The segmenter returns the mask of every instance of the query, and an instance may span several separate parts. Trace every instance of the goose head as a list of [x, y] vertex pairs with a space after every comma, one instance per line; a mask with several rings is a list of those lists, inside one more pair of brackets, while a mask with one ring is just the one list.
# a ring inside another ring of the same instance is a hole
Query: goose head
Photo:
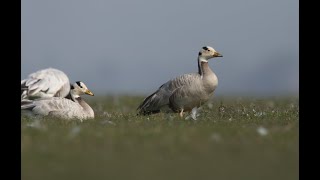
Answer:
[[79, 81], [77, 81], [77, 82], [72, 85], [71, 86], [70, 93], [74, 98], [81, 97], [79, 96], [85, 94], [89, 95], [94, 96], [94, 95], [87, 87], [83, 82]]
[[204, 62], [208, 62], [207, 60], [211, 59], [212, 58], [219, 57], [223, 57], [222, 54], [221, 54], [211, 47], [209, 46], [204, 46], [199, 52], [198, 57], [199, 55], [199, 60], [203, 61]]

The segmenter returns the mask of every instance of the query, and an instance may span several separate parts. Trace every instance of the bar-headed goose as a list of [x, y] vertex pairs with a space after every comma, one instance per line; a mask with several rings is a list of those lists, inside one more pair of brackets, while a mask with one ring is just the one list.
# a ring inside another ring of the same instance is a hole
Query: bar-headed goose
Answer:
[[21, 80], [21, 100], [24, 99], [33, 99], [45, 97], [63, 97], [67, 96], [70, 90], [70, 84], [69, 79], [65, 73], [57, 69], [51, 68], [47, 68], [35, 72], [30, 74], [27, 79]]
[[188, 112], [195, 108], [199, 107], [209, 99], [212, 95], [218, 84], [218, 79], [214, 72], [210, 68], [208, 64], [208, 60], [212, 58], [219, 57], [223, 56], [211, 47], [205, 45], [200, 51], [198, 55], [198, 73], [185, 74], [172, 79], [160, 86], [158, 90], [147, 97], [144, 100], [137, 109], [139, 114], [144, 114], [142, 115], [157, 113], [162, 109], [168, 107], [175, 112], [179, 112], [181, 117], [183, 117], [183, 112]]
[[61, 118], [66, 119], [72, 119], [76, 118], [81, 120], [94, 118], [94, 110], [79, 96], [85, 94], [93, 96], [94, 95], [86, 86], [83, 82], [78, 81], [71, 86], [70, 93], [70, 99], [61, 97], [41, 98], [33, 100], [25, 99], [21, 101], [21, 110], [26, 111], [32, 115], [49, 116]]

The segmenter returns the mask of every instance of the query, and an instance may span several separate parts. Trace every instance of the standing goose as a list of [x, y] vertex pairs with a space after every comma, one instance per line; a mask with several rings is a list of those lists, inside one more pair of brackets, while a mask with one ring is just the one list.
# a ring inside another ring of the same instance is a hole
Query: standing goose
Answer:
[[160, 86], [158, 90], [147, 97], [144, 100], [137, 109], [139, 114], [144, 114], [142, 115], [157, 113], [162, 109], [168, 107], [175, 112], [179, 112], [181, 117], [183, 117], [183, 112], [188, 112], [195, 108], [199, 107], [209, 99], [212, 95], [218, 84], [218, 80], [216, 75], [214, 73], [210, 68], [208, 64], [208, 60], [215, 57], [221, 57], [223, 56], [211, 47], [207, 46], [201, 49], [198, 55], [198, 73], [185, 74], [172, 79]]
[[35, 72], [29, 75], [27, 79], [21, 80], [21, 100], [26, 99], [35, 99], [45, 97], [63, 97], [67, 96], [70, 90], [70, 84], [69, 79], [65, 73], [59, 70], [52, 68], [47, 68]]
[[94, 118], [94, 112], [92, 108], [80, 97], [80, 95], [87, 94], [92, 96], [94, 95], [86, 86], [83, 82], [78, 81], [72, 85], [71, 84], [71, 89], [69, 95], [70, 95], [70, 99], [59, 97], [43, 98], [32, 100], [25, 99], [21, 101], [21, 110], [27, 111], [33, 115], [48, 116], [56, 117], [66, 119], [71, 119], [76, 118], [81, 120], [85, 119]]

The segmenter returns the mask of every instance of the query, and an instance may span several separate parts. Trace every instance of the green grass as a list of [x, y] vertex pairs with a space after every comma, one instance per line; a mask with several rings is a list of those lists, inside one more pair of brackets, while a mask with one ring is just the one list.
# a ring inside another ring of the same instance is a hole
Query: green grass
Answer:
[[[96, 119], [82, 122], [75, 120], [70, 121], [48, 118], [37, 120], [21, 117], [21, 130], [22, 180], [29, 180], [74, 180], [88, 179], [97, 180], [115, 180], [119, 179], [142, 180], [195, 179], [236, 180], [297, 180], [299, 173], [299, 151], [298, 147], [299, 139], [299, 98], [230, 98], [216, 97], [203, 107], [197, 120], [185, 119], [180, 119], [177, 114], [158, 114], [150, 116], [136, 116], [136, 108], [143, 98], [129, 96], [107, 97], [84, 97], [93, 108], [96, 114]], [[265, 136], [258, 133], [258, 128], [265, 128], [268, 132]]]

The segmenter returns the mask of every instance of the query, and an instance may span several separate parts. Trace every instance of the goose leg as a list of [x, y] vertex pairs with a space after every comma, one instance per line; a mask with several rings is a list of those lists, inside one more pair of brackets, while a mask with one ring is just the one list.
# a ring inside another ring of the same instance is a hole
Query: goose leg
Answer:
[[182, 119], [183, 117], [183, 108], [179, 114]]

